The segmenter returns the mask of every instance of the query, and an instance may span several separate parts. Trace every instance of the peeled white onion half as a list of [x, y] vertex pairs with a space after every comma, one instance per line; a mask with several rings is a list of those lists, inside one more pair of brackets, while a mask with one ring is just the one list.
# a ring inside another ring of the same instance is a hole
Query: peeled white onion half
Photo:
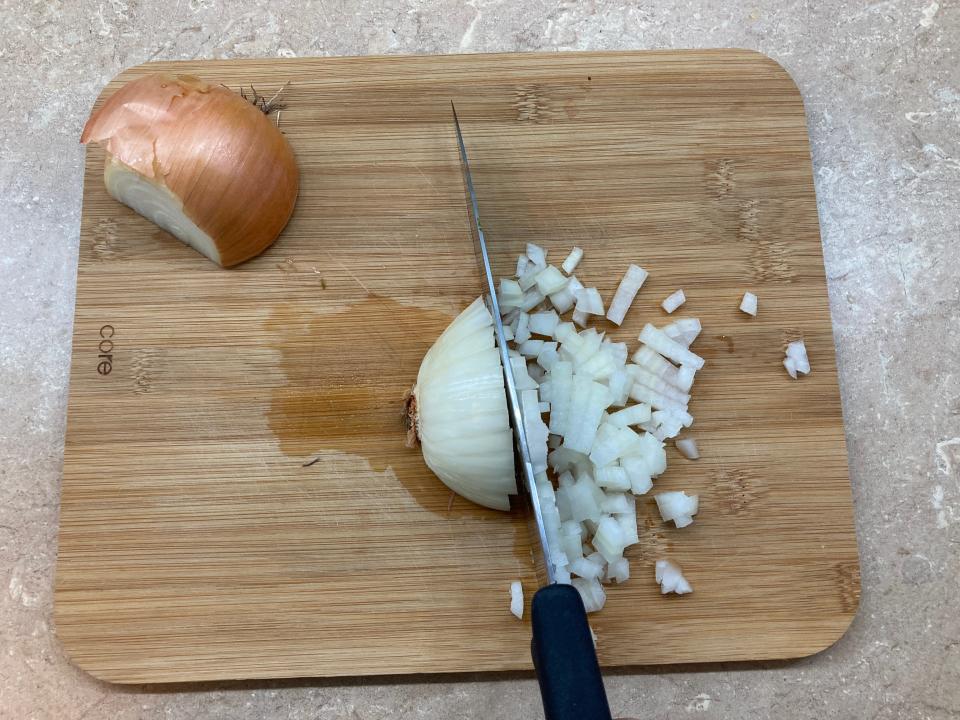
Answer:
[[482, 299], [478, 298], [449, 325], [426, 354], [421, 364], [416, 382], [407, 399], [407, 416], [409, 420], [408, 445], [419, 443], [426, 464], [443, 483], [456, 493], [480, 505], [499, 510], [510, 510], [510, 496], [517, 493], [514, 465], [513, 436], [510, 425], [500, 355], [495, 343], [492, 317]]

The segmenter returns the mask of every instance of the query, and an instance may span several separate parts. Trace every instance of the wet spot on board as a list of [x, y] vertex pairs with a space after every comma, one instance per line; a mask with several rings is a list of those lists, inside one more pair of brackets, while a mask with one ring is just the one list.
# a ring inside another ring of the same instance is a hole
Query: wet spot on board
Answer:
[[[276, 308], [268, 323], [271, 336], [280, 338], [275, 347], [286, 382], [273, 390], [268, 412], [269, 425], [284, 453], [297, 461], [307, 475], [322, 480], [343, 453], [365, 460], [369, 467], [367, 475], [388, 473], [392, 478], [356, 478], [358, 489], [367, 481], [378, 486], [395, 478], [421, 507], [449, 517], [504, 517], [499, 511], [485, 509], [457, 496], [451, 505], [448, 489], [428, 470], [418, 448], [405, 447], [404, 394], [414, 384], [422, 357], [453, 317], [442, 312], [407, 306], [384, 297], [370, 296], [361, 301], [329, 313], [321, 313], [295, 306]], [[520, 505], [513, 512], [521, 517], [526, 513]], [[529, 553], [529, 543], [524, 535], [524, 552]]]

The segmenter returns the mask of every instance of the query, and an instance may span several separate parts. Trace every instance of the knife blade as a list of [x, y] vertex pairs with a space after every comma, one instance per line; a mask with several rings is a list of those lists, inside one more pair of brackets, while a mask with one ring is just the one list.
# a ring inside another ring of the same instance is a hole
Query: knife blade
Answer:
[[541, 694], [546, 720], [610, 720], [611, 716], [592, 636], [581, 597], [572, 585], [556, 583], [555, 567], [549, 546], [517, 389], [506, 342], [487, 244], [479, 214], [479, 209], [468, 158], [455, 106], [451, 100], [452, 110], [474, 244], [482, 275], [485, 281], [487, 303], [493, 319], [496, 341], [500, 354], [509, 413], [515, 439], [518, 473], [527, 489], [536, 522], [548, 583], [536, 592], [531, 603], [532, 633], [531, 652]]
[[480, 220], [479, 209], [468, 158], [455, 106], [451, 103], [461, 166], [468, 200], [467, 205], [474, 245], [482, 276], [486, 284], [486, 300], [493, 319], [497, 346], [499, 350], [504, 376], [507, 403], [517, 451], [520, 479], [527, 489], [538, 531], [538, 536], [549, 584], [556, 582], [555, 569], [548, 543], [530, 450], [524, 426], [521, 407], [515, 379], [510, 361], [489, 254], [483, 229]]

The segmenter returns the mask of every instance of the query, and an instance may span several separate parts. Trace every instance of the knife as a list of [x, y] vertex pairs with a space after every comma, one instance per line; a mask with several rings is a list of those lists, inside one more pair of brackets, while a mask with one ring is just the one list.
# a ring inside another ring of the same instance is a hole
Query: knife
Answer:
[[547, 540], [531, 457], [496, 293], [496, 288], [465, 146], [455, 107], [451, 101], [456, 136], [466, 192], [471, 231], [480, 268], [486, 283], [486, 300], [493, 319], [496, 341], [500, 354], [509, 415], [515, 438], [517, 471], [531, 502], [547, 576], [548, 584], [538, 590], [532, 599], [532, 657], [540, 688], [546, 720], [612, 720], [584, 605], [578, 591], [571, 585], [556, 583], [555, 570]]

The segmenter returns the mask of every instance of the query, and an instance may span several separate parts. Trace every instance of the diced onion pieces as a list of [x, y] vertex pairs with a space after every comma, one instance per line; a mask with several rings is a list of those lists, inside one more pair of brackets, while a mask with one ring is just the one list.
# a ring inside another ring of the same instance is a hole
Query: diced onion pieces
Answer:
[[688, 459], [694, 460], [699, 459], [700, 456], [696, 442], [693, 438], [688, 437], [675, 440], [675, 445], [681, 454]]
[[529, 320], [529, 328], [531, 333], [544, 336], [552, 337], [557, 325], [559, 322], [559, 317], [556, 311], [550, 310], [551, 311], [539, 312], [531, 314]]
[[512, 581], [510, 587], [510, 593], [511, 597], [510, 608], [511, 613], [519, 619], [523, 617], [524, 604], [522, 584], [520, 581]]
[[579, 312], [583, 312], [592, 315], [603, 315], [604, 311], [602, 300], [598, 291], [595, 287], [580, 289], [574, 293], [577, 300], [576, 309]]
[[648, 275], [647, 271], [636, 265], [630, 264], [615, 293], [606, 316], [608, 320], [618, 325], [622, 324], [623, 320], [635, 297], [645, 281]]
[[529, 258], [525, 254], [519, 256], [516, 267], [515, 276], [519, 277], [525, 274], [530, 263]]
[[531, 332], [529, 329], [529, 315], [525, 312], [520, 312], [517, 317], [517, 323], [514, 329], [514, 339], [517, 344], [525, 343], [530, 337]]
[[672, 313], [683, 304], [685, 303], [686, 299], [683, 289], [678, 289], [662, 301], [661, 306], [668, 313]]
[[521, 344], [518, 349], [521, 355], [532, 358], [536, 358], [542, 350], [544, 344], [544, 340], [534, 339], [529, 339]]
[[543, 248], [533, 243], [526, 243], [526, 254], [528, 258], [535, 267], [540, 268], [546, 267], [546, 261], [547, 251]]
[[539, 272], [536, 277], [536, 283], [539, 290], [543, 295], [547, 295], [558, 292], [565, 288], [568, 283], [568, 278], [563, 275], [557, 268], [552, 265], [547, 265], [544, 269]]
[[662, 518], [665, 522], [673, 521], [678, 529], [684, 527], [692, 523], [693, 517], [698, 511], [698, 495], [689, 496], [683, 491], [672, 491], [656, 494], [655, 499]]
[[696, 370], [688, 365], [682, 365], [677, 372], [675, 380], [675, 386], [683, 392], [689, 393], [694, 381]]
[[589, 580], [581, 578], [574, 578], [572, 581], [573, 586], [578, 590], [584, 603], [585, 608], [587, 613], [599, 611], [605, 603], [606, 596], [602, 586], [597, 579]]
[[[640, 335], [642, 345], [629, 362], [627, 343], [613, 342], [595, 328], [578, 329], [604, 313], [604, 303], [596, 287], [586, 287], [572, 274], [584, 252], [576, 247], [563, 263], [562, 270], [547, 264], [547, 250], [531, 243], [517, 262], [517, 278], [501, 280], [500, 289], [504, 322], [514, 342], [508, 353], [520, 399], [521, 418], [529, 445], [553, 578], [559, 583], [573, 583], [590, 613], [602, 609], [606, 596], [601, 583], [625, 582], [631, 574], [624, 550], [639, 542], [636, 497], [652, 489], [654, 478], [665, 472], [667, 460], [662, 440], [676, 436], [694, 421], [687, 410], [695, 374], [704, 360], [688, 349], [702, 329], [697, 319], [677, 319], [661, 330], [648, 325]], [[698, 509], [698, 497], [672, 491], [655, 496], [663, 519], [683, 527], [691, 522]], [[611, 303], [607, 317], [619, 325], [648, 274], [641, 267], [631, 264]], [[511, 612], [522, 618], [522, 588], [519, 582], [511, 583]], [[667, 573], [669, 591], [690, 592], [678, 569]], [[675, 441], [679, 451], [697, 449], [691, 437]], [[558, 475], [556, 490], [545, 472], [548, 466]], [[564, 321], [560, 315], [574, 309], [573, 322]], [[684, 299], [680, 291], [672, 296], [679, 306]]]
[[608, 565], [607, 574], [608, 578], [618, 584], [622, 583], [629, 579], [629, 564], [626, 558], [621, 557]]
[[650, 406], [642, 403], [637, 404], [611, 414], [609, 420], [612, 425], [619, 427], [624, 427], [634, 425], [649, 421], [651, 417], [651, 410]]
[[661, 593], [666, 594], [672, 592], [678, 594], [686, 594], [692, 592], [692, 588], [689, 583], [683, 575], [680, 567], [674, 563], [666, 559], [656, 560], [655, 569], [655, 577], [656, 581], [661, 587]]
[[669, 337], [651, 324], [647, 324], [643, 329], [639, 337], [640, 341], [649, 347], [654, 351], [679, 364], [687, 364], [697, 370], [701, 369], [705, 363], [703, 359]]
[[523, 291], [517, 281], [506, 278], [501, 279], [497, 297], [502, 313], [521, 304], [523, 297]]
[[582, 249], [578, 247], [574, 247], [561, 265], [562, 270], [569, 275], [573, 272], [581, 260], [584, 253]]
[[758, 299], [756, 295], [750, 292], [745, 292], [741, 301], [739, 308], [742, 312], [752, 316], [756, 316], [758, 309]]
[[698, 318], [681, 318], [663, 327], [662, 330], [668, 337], [687, 348], [694, 342], [701, 332], [701, 326]]
[[796, 379], [798, 373], [803, 374], [809, 374], [811, 368], [809, 362], [805, 345], [804, 340], [799, 340], [789, 343], [786, 349], [786, 356], [783, 362], [785, 368], [792, 378]]
[[532, 287], [525, 292], [519, 307], [524, 312], [528, 312], [541, 303], [545, 298], [544, 294], [540, 292], [538, 288]]
[[575, 559], [570, 564], [570, 571], [579, 577], [588, 580], [597, 579], [604, 573], [604, 566], [581, 555]]
[[599, 552], [608, 563], [621, 558], [626, 544], [621, 526], [612, 515], [607, 515], [600, 520], [592, 542]]

